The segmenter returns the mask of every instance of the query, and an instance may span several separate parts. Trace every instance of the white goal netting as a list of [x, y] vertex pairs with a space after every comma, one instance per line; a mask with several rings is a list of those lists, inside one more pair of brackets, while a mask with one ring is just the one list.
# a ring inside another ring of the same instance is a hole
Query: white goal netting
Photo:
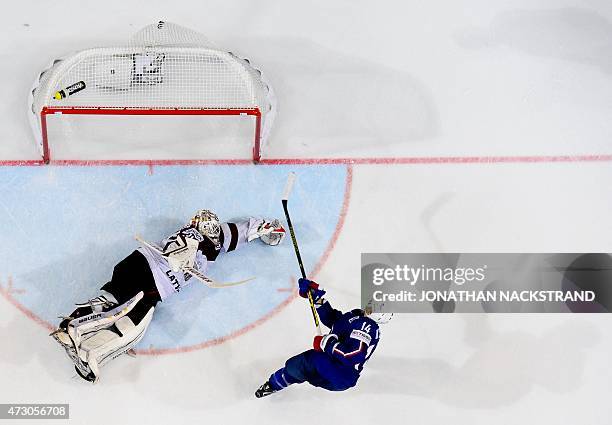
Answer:
[[[48, 161], [50, 147], [46, 119], [47, 114], [76, 115], [179, 115], [250, 115], [255, 117], [253, 157], [258, 159], [268, 137], [276, 111], [275, 98], [271, 87], [262, 74], [249, 60], [216, 48], [201, 34], [171, 23], [161, 22], [146, 27], [134, 35], [125, 46], [87, 49], [53, 61], [52, 65], [40, 74], [34, 85], [30, 99], [32, 127], [43, 157]], [[61, 133], [53, 137], [61, 137]]]

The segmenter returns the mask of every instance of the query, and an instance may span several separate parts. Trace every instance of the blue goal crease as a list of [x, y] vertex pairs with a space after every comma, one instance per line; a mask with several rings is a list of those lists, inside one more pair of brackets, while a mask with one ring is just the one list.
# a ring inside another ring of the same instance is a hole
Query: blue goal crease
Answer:
[[[346, 190], [347, 167], [343, 165], [294, 165], [288, 166], [218, 165], [214, 166], [158, 166], [151, 175], [147, 166], [27, 167], [5, 167], [0, 169], [0, 211], [2, 215], [2, 231], [0, 283], [10, 276], [15, 287], [25, 291], [14, 294], [17, 301], [47, 322], [55, 324], [58, 316], [70, 313], [75, 302], [87, 300], [111, 277], [113, 266], [139, 245], [132, 237], [137, 234], [150, 241], [157, 241], [184, 225], [197, 209], [207, 208], [215, 211], [223, 221], [253, 215], [285, 220], [280, 200], [289, 171], [297, 172], [297, 180], [289, 202], [289, 207], [306, 269], [312, 269], [326, 250], [339, 222]], [[195, 345], [226, 336], [247, 326], [267, 315], [288, 298], [288, 292], [277, 290], [287, 288], [291, 277], [299, 275], [291, 243], [286, 241], [281, 247], [270, 247], [258, 242], [219, 258], [207, 274], [221, 281], [233, 281], [255, 276], [256, 280], [240, 287], [214, 290], [195, 283], [158, 306], [154, 320], [140, 346], [161, 349]]]

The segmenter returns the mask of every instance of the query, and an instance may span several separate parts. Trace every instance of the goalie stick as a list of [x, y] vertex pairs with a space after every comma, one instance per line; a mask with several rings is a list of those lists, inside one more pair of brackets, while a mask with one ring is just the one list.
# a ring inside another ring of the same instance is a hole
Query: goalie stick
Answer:
[[[236, 286], [246, 283], [255, 279], [254, 277], [246, 279], [241, 281], [224, 283], [222, 282], [218, 282], [206, 276], [194, 268], [192, 267], [185, 267], [180, 270], [192, 276], [209, 287], [214, 288], [222, 288]], [[143, 239], [138, 235], [135, 235], [135, 239], [142, 244], [155, 252], [159, 255], [165, 258], [163, 250], [158, 246], [154, 244], [148, 242]]]
[[[287, 181], [282, 200], [282, 204], [289, 229], [294, 249], [296, 255], [302, 278], [306, 279], [306, 275], [294, 230], [290, 217], [288, 209], [288, 199], [294, 183], [296, 176], [294, 172], [290, 172]], [[310, 306], [318, 335], [322, 335], [321, 327], [319, 318], [312, 296], [310, 289], [307, 293]]]

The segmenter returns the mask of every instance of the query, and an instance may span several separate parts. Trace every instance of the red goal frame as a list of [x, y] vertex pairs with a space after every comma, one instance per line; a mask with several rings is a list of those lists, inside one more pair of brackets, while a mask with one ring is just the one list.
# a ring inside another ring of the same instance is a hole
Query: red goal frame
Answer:
[[47, 127], [47, 115], [54, 114], [85, 115], [140, 115], [144, 116], [163, 115], [188, 116], [200, 115], [204, 116], [219, 115], [217, 116], [240, 115], [255, 116], [255, 131], [254, 142], [252, 152], [252, 158], [255, 163], [259, 162], [261, 158], [261, 119], [262, 115], [259, 108], [230, 109], [198, 108], [149, 108], [127, 107], [81, 107], [77, 106], [65, 107], [52, 107], [44, 106], [40, 113], [43, 154], [43, 160], [46, 165], [51, 161], [51, 151], [49, 145]]

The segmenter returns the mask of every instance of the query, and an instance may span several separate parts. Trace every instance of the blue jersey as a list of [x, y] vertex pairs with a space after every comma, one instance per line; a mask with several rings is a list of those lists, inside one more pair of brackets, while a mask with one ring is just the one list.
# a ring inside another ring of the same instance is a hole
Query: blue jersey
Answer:
[[378, 343], [380, 334], [378, 324], [371, 319], [363, 315], [363, 311], [358, 309], [345, 313], [335, 310], [327, 301], [316, 308], [322, 323], [330, 329], [330, 333], [338, 338], [330, 338], [323, 349], [337, 364], [349, 368], [358, 376], [362, 370], [365, 362], [371, 357]]
[[320, 341], [320, 347], [303, 352], [287, 360], [285, 366], [272, 374], [269, 380], [271, 386], [276, 392], [294, 383], [308, 382], [313, 385], [332, 391], [343, 391], [356, 385], [365, 362], [371, 357], [379, 341], [379, 325], [370, 318], [365, 317], [362, 311], [358, 309], [345, 313], [333, 309], [327, 301], [316, 307], [322, 323], [330, 329], [330, 333]]

